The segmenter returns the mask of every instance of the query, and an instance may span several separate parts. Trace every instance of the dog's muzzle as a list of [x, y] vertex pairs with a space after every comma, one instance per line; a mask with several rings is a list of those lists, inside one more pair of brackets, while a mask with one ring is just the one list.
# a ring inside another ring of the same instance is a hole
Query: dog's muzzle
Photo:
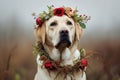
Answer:
[[56, 46], [56, 48], [63, 47], [68, 47], [72, 44], [71, 43], [69, 39], [69, 34], [68, 30], [61, 30], [60, 33], [60, 40]]

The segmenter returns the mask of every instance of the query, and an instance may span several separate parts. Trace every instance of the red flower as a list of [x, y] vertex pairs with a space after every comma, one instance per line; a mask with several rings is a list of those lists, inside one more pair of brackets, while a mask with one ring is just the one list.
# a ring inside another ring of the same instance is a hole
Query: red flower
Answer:
[[54, 11], [54, 15], [59, 16], [60, 16], [64, 15], [65, 11], [64, 8], [60, 7], [61, 8], [55, 8]]
[[44, 67], [45, 65], [45, 68], [49, 69], [53, 69], [53, 66], [51, 62], [50, 61], [46, 61], [48, 62], [45, 62]]
[[36, 24], [39, 25], [39, 28], [42, 24], [42, 20], [38, 17], [36, 20]]
[[87, 59], [82, 59], [81, 62], [81, 66], [82, 66], [86, 67], [88, 64], [88, 63]]

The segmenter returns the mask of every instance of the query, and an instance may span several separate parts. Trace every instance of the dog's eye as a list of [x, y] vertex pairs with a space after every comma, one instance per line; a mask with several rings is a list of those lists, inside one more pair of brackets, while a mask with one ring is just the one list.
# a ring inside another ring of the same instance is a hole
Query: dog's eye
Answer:
[[53, 22], [49, 25], [52, 26], [56, 26], [57, 24], [57, 22]]
[[72, 25], [72, 22], [71, 21], [67, 21], [67, 25]]

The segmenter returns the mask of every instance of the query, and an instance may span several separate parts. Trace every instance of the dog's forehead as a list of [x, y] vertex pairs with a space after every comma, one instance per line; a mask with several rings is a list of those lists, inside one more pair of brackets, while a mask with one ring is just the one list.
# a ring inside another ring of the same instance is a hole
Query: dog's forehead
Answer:
[[68, 17], [69, 16], [64, 15], [62, 16], [54, 16], [49, 19], [46, 23], [49, 24], [55, 21], [57, 22], [61, 22], [59, 21], [64, 22], [68, 20], [72, 22], [73, 23], [74, 23], [73, 19]]

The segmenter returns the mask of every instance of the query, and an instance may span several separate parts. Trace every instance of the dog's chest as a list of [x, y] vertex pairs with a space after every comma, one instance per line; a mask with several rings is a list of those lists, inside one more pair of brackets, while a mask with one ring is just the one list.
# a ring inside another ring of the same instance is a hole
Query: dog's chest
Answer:
[[[73, 73], [67, 73], [66, 75], [66, 72], [53, 71], [49, 71], [45, 68], [44, 67], [42, 68], [41, 69], [42, 63], [41, 61], [37, 61], [39, 62], [38, 65], [38, 69], [37, 73], [35, 77], [35, 80], [86, 80], [86, 77], [85, 72], [80, 71]], [[62, 57], [63, 61], [61, 65], [73, 65], [73, 61], [79, 58], [80, 58], [80, 53], [77, 49], [73, 52], [75, 53], [71, 53], [69, 49], [68, 48], [62, 53]], [[58, 51], [57, 50], [53, 50], [54, 53], [50, 54], [52, 55], [52, 59], [57, 60], [59, 60], [59, 56], [60, 56]]]

